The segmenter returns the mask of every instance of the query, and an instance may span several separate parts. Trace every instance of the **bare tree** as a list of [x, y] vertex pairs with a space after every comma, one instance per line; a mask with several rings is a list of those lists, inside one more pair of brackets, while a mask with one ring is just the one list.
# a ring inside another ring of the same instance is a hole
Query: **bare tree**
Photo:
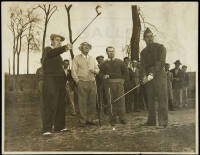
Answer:
[[13, 75], [15, 75], [15, 57], [17, 53], [17, 75], [19, 75], [19, 71], [20, 55], [22, 47], [22, 39], [25, 37], [24, 32], [27, 30], [30, 23], [35, 22], [35, 19], [28, 20], [26, 17], [25, 13], [26, 12], [18, 7], [14, 7], [16, 8], [10, 8], [10, 16], [11, 22], [9, 26], [9, 27], [13, 34]]
[[39, 35], [40, 34], [39, 31], [36, 31], [37, 25], [41, 20], [38, 15], [33, 12], [33, 9], [27, 11], [27, 17], [28, 21], [32, 21], [34, 18], [34, 22], [32, 22], [29, 24], [28, 31], [26, 35], [26, 39], [27, 45], [26, 43], [27, 49], [27, 74], [29, 74], [29, 57], [30, 51], [39, 51], [40, 43], [40, 42], [39, 38], [37, 38]]
[[55, 5], [52, 6], [51, 4], [42, 4], [44, 5], [39, 5], [34, 9], [38, 8], [42, 9], [45, 14], [44, 30], [43, 36], [42, 47], [42, 58], [44, 58], [43, 54], [44, 54], [45, 43], [46, 37], [46, 33], [48, 24], [50, 19], [57, 9], [57, 6]]

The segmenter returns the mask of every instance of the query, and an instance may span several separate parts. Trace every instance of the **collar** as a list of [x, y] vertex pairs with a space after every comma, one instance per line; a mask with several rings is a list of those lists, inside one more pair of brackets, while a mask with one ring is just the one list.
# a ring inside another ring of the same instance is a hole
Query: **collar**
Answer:
[[88, 54], [87, 56], [81, 53], [81, 57], [82, 55], [86, 60], [89, 56]]
[[[111, 61], [110, 57], [109, 59], [108, 57], [108, 61]], [[117, 59], [115, 58], [111, 59], [113, 60]]]

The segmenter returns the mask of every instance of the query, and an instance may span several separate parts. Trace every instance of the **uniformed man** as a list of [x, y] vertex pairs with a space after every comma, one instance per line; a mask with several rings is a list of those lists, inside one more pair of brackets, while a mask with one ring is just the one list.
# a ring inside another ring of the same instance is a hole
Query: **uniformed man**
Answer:
[[170, 65], [171, 64], [166, 63], [165, 66], [165, 70], [167, 74], [167, 80], [168, 94], [168, 104], [169, 110], [173, 111], [174, 110], [173, 103], [173, 93], [172, 86], [173, 78], [173, 74], [169, 71]]
[[173, 63], [175, 64], [175, 68], [170, 70], [172, 72], [173, 76], [172, 88], [173, 88], [174, 104], [175, 107], [177, 108], [181, 108], [182, 106], [182, 72], [180, 68], [181, 63], [180, 60], [177, 60]]
[[69, 44], [62, 46], [62, 42], [66, 39], [64, 37], [56, 34], [51, 34], [50, 38], [51, 40], [51, 46], [49, 46], [44, 49], [43, 59], [44, 80], [44, 100], [42, 109], [43, 113], [42, 118], [43, 116], [43, 131], [42, 129], [43, 135], [50, 135], [52, 131], [53, 127], [55, 132], [63, 131], [67, 131], [67, 129], [65, 125], [65, 98], [66, 92], [65, 88], [66, 78], [65, 73], [63, 69], [63, 61], [60, 55], [61, 54], [71, 49], [73, 45]]
[[168, 106], [167, 85], [167, 75], [164, 68], [166, 56], [166, 50], [164, 46], [162, 44], [154, 43], [154, 38], [153, 34], [149, 28], [147, 28], [144, 33], [143, 37], [145, 42], [146, 42], [146, 46], [141, 52], [141, 67], [140, 71], [141, 75], [141, 80], [144, 81], [149, 78], [147, 77], [153, 75], [153, 80], [145, 84], [145, 87], [147, 95], [148, 109], [149, 107], [148, 114], [148, 119], [146, 125], [150, 125], [155, 126], [157, 121], [156, 120], [156, 108], [155, 99], [157, 99], [158, 105], [158, 126], [162, 128], [167, 126], [168, 122]]
[[110, 107], [110, 123], [111, 125], [115, 125], [117, 120], [116, 119], [118, 115], [119, 117], [120, 123], [125, 124], [126, 124], [125, 113], [125, 99], [124, 97], [117, 101], [118, 102], [113, 103], [114, 99], [115, 99], [124, 94], [124, 86], [123, 86], [125, 78], [127, 77], [128, 73], [128, 72], [127, 68], [122, 60], [115, 58], [115, 48], [110, 46], [106, 48], [107, 56], [108, 54], [108, 59], [102, 64], [101, 68], [100, 73], [104, 79], [104, 85], [106, 93], [106, 98], [109, 103]]
[[78, 100], [80, 115], [80, 126], [84, 128], [87, 124], [90, 125], [96, 125], [96, 123], [97, 123], [95, 118], [96, 114], [96, 100], [97, 90], [96, 86], [95, 75], [99, 73], [99, 69], [93, 57], [89, 55], [89, 51], [92, 49], [92, 45], [86, 42], [84, 42], [80, 44], [79, 49], [82, 53], [74, 57], [72, 64], [72, 76], [76, 83], [78, 88]]

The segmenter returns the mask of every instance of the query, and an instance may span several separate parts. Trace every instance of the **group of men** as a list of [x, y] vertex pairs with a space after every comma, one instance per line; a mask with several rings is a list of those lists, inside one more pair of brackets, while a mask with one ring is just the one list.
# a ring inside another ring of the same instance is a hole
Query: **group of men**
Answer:
[[[97, 124], [96, 117], [96, 106], [102, 103], [103, 108], [110, 118], [109, 121], [113, 127], [116, 123], [118, 117], [121, 124], [126, 124], [127, 122], [125, 114], [126, 112], [137, 111], [139, 110], [139, 100], [141, 92], [146, 92], [142, 93], [148, 106], [148, 119], [145, 125], [156, 125], [156, 111], [158, 111], [158, 125], [161, 127], [166, 127], [168, 123], [168, 75], [165, 69], [166, 50], [164, 46], [153, 41], [153, 34], [148, 27], [145, 31], [143, 36], [147, 46], [142, 50], [139, 63], [133, 60], [131, 69], [129, 66], [129, 59], [124, 57], [124, 61], [115, 57], [115, 48], [111, 46], [108, 46], [105, 51], [108, 57], [105, 61], [103, 56], [98, 56], [95, 60], [89, 53], [93, 46], [87, 42], [80, 43], [79, 49], [81, 53], [72, 59], [72, 65], [71, 70], [68, 69], [69, 65], [69, 60], [62, 60], [61, 54], [71, 49], [73, 45], [69, 44], [62, 46], [61, 43], [66, 39], [59, 35], [53, 34], [50, 36], [51, 42], [51, 47], [46, 47], [41, 60], [42, 66], [37, 74], [41, 73], [42, 75], [40, 87], [41, 97], [42, 131], [43, 135], [50, 135], [53, 130], [56, 132], [61, 132], [68, 131], [65, 122], [65, 116], [66, 94], [68, 94], [68, 101], [71, 102], [74, 116], [76, 113], [76, 109], [74, 103], [74, 97], [77, 93], [80, 126], [95, 125]], [[130, 90], [135, 87], [137, 87], [125, 96], [123, 94]], [[156, 108], [155, 100], [158, 104], [157, 110]], [[174, 92], [178, 93], [178, 91], [174, 88]], [[177, 72], [175, 69], [175, 73], [177, 76]], [[174, 84], [171, 85], [175, 88]], [[96, 59], [98, 63], [97, 66]]]

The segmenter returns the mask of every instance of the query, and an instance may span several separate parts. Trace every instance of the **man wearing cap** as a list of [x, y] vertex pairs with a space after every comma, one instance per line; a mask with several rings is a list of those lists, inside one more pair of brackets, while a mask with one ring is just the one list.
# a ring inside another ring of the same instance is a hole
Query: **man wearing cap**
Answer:
[[184, 65], [182, 67], [182, 98], [183, 106], [187, 107], [188, 103], [188, 99], [187, 90], [189, 83], [189, 77], [187, 71], [186, 73], [187, 69], [187, 67], [188, 66]]
[[124, 97], [119, 100], [118, 101], [113, 103], [114, 99], [118, 98], [119, 97], [124, 94], [124, 82], [128, 75], [128, 71], [127, 68], [122, 60], [115, 58], [115, 48], [111, 46], [110, 46], [106, 48], [107, 56], [108, 54], [108, 59], [102, 64], [100, 72], [104, 80], [104, 85], [106, 93], [106, 99], [110, 106], [109, 107], [110, 123], [113, 127], [115, 125], [117, 116], [119, 116], [120, 123], [125, 124], [126, 124], [125, 113], [125, 99]]
[[157, 99], [158, 105], [158, 122], [159, 128], [162, 128], [167, 126], [168, 122], [168, 106], [167, 85], [167, 75], [164, 68], [165, 63], [166, 59], [166, 49], [162, 44], [154, 43], [154, 38], [153, 34], [149, 28], [147, 28], [144, 33], [143, 37], [145, 42], [146, 42], [146, 46], [141, 52], [140, 59], [141, 57], [141, 66], [140, 73], [141, 85], [146, 80], [152, 75], [153, 75], [153, 79], [147, 83], [145, 84], [146, 94], [147, 92], [148, 112], [148, 119], [145, 125], [155, 126], [157, 121], [156, 120], [156, 110], [155, 99]]
[[182, 72], [180, 68], [181, 63], [180, 60], [177, 60], [173, 63], [175, 64], [175, 68], [169, 71], [171, 71], [173, 75], [172, 89], [173, 88], [174, 104], [175, 107], [177, 108], [181, 108], [182, 106]]
[[60, 55], [61, 54], [72, 48], [72, 44], [68, 44], [63, 46], [61, 45], [65, 38], [59, 35], [55, 34], [51, 34], [50, 38], [51, 40], [51, 46], [46, 47], [44, 50], [42, 61], [42, 65], [44, 73], [44, 84], [43, 88], [44, 92], [44, 96], [42, 108], [42, 120], [43, 130], [42, 128], [43, 135], [50, 135], [52, 131], [53, 127], [55, 132], [63, 131], [67, 131], [66, 127], [65, 126], [65, 96], [66, 92], [65, 88], [66, 78], [65, 73], [63, 69], [63, 61]]
[[173, 93], [172, 86], [173, 78], [173, 74], [169, 71], [170, 65], [171, 64], [167, 63], [165, 65], [165, 70], [167, 74], [167, 80], [168, 94], [168, 104], [169, 110], [173, 111], [174, 110], [173, 105]]
[[92, 47], [89, 43], [85, 42], [83, 42], [79, 47], [80, 52], [82, 53], [74, 57], [72, 64], [72, 76], [76, 83], [78, 88], [78, 100], [80, 115], [80, 126], [83, 127], [87, 124], [95, 125], [96, 124], [95, 120], [96, 112], [96, 97], [97, 91], [95, 79], [95, 75], [98, 74], [99, 70], [94, 58], [88, 54]]

